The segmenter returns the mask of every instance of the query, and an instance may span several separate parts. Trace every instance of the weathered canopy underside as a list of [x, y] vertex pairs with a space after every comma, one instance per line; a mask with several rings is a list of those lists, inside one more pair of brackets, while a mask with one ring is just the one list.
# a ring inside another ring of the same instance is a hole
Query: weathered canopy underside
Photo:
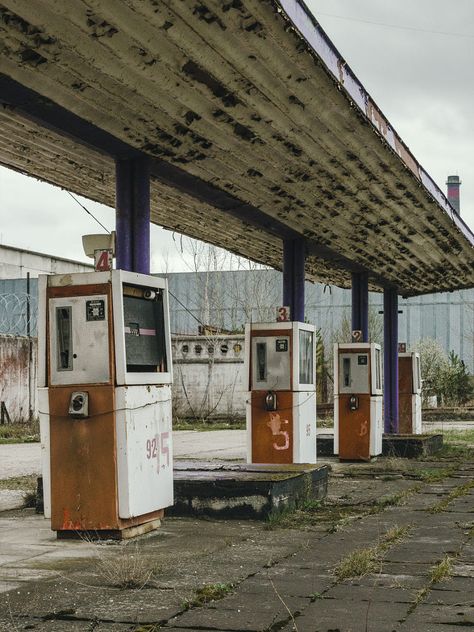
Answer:
[[[365, 93], [342, 59], [331, 69], [327, 56], [337, 52], [297, 0], [0, 0], [0, 126], [0, 163], [107, 204], [114, 206], [114, 158], [126, 157], [123, 151], [109, 150], [89, 136], [85, 138], [54, 121], [55, 108], [72, 113], [87, 126], [103, 131], [136, 153], [145, 153], [155, 159], [152, 187], [152, 221], [167, 228], [211, 242], [268, 265], [281, 268], [283, 237], [306, 236], [308, 245], [307, 276], [314, 280], [348, 286], [351, 270], [370, 270], [372, 286], [396, 286], [401, 294], [408, 295], [474, 286], [474, 239]], [[174, 177], [162, 175], [160, 165], [174, 165]], [[19, 98], [12, 85], [29, 88], [28, 97]], [[225, 203], [209, 193], [209, 186], [225, 195]], [[185, 187], [176, 172], [192, 177]], [[44, 109], [53, 114], [42, 119]]]

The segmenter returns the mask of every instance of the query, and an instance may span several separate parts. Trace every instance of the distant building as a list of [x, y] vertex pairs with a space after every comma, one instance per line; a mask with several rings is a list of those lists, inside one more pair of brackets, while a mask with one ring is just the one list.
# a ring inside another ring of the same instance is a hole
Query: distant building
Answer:
[[94, 267], [88, 264], [68, 259], [10, 246], [0, 245], [0, 280], [26, 278], [28, 272], [32, 278], [36, 278], [40, 274], [70, 273], [90, 271]]

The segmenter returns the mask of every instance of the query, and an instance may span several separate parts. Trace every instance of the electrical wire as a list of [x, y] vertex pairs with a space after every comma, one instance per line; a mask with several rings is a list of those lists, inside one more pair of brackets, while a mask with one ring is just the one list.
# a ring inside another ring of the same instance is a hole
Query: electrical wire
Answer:
[[82, 208], [109, 234], [112, 232], [106, 228], [93, 214], [93, 213], [88, 210], [71, 192], [66, 190], [66, 193], [71, 196], [73, 200]]
[[203, 322], [192, 313], [175, 295], [168, 289], [168, 292], [181, 307], [187, 312], [204, 328], [206, 327]]
[[408, 26], [380, 22], [345, 16], [322, 12], [317, 11], [317, 15], [339, 19], [347, 21], [357, 22], [372, 25], [401, 30], [418, 32], [454, 37], [459, 37], [463, 38], [474, 39], [474, 34], [439, 31]]

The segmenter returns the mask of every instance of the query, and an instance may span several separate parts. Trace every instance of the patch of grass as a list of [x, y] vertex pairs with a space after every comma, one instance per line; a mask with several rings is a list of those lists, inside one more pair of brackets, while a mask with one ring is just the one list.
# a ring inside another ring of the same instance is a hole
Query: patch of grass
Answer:
[[451, 467], [439, 468], [426, 468], [418, 471], [417, 478], [422, 481], [428, 483], [432, 483], [440, 481], [453, 475], [457, 468], [456, 466], [449, 466]]
[[428, 584], [418, 591], [408, 612], [408, 615], [412, 613], [420, 603], [422, 603], [434, 584], [450, 579], [452, 575], [452, 559], [449, 555], [445, 555], [438, 563], [431, 567], [430, 571]]
[[33, 492], [36, 490], [37, 480], [37, 475], [31, 475], [27, 476], [12, 477], [5, 479], [0, 479], [0, 490], [22, 490], [26, 492]]
[[173, 430], [179, 430], [196, 431], [200, 432], [216, 430], [242, 430], [246, 428], [245, 420], [239, 420], [235, 422], [224, 422], [184, 421], [178, 421], [173, 423]]
[[411, 525], [407, 525], [401, 527], [395, 526], [385, 533], [374, 546], [358, 549], [354, 551], [340, 561], [334, 569], [334, 574], [338, 582], [348, 579], [360, 578], [368, 574], [378, 571], [381, 567], [384, 553], [391, 547], [406, 538], [411, 529]]
[[374, 514], [379, 513], [389, 507], [394, 506], [399, 506], [404, 504], [410, 496], [420, 491], [421, 487], [420, 485], [414, 485], [408, 489], [386, 496], [384, 496], [374, 502], [371, 508], [368, 512], [368, 514]]
[[439, 513], [445, 511], [450, 504], [456, 499], [465, 495], [468, 494], [470, 490], [474, 488], [474, 480], [472, 480], [451, 490], [447, 496], [443, 499], [437, 503], [431, 506], [428, 510], [431, 513]]
[[403, 527], [396, 526], [385, 533], [376, 545], [369, 547], [356, 550], [341, 560], [335, 568], [334, 573], [338, 581], [342, 581], [351, 578], [359, 578], [373, 572], [379, 568], [381, 563], [382, 554], [395, 544], [402, 540], [408, 533], [411, 527], [408, 525]]
[[412, 528], [411, 525], [407, 525], [400, 527], [396, 525], [387, 531], [382, 538], [380, 544], [381, 547], [387, 549], [405, 539]]
[[106, 554], [101, 552], [101, 545], [97, 546], [98, 557], [95, 567], [96, 573], [105, 585], [121, 589], [141, 589], [151, 582], [153, 576], [159, 569], [158, 565], [151, 560], [139, 547], [136, 542], [133, 547], [131, 544], [122, 544], [113, 551], [108, 550]]
[[377, 570], [380, 566], [380, 553], [377, 546], [373, 546], [356, 550], [341, 560], [334, 569], [334, 575], [338, 581], [355, 578], [360, 578]]
[[195, 592], [195, 596], [193, 599], [185, 601], [184, 605], [186, 609], [194, 607], [200, 607], [208, 603], [222, 599], [232, 591], [234, 586], [232, 583], [213, 583], [209, 584], [205, 584], [197, 589]]
[[278, 527], [283, 528], [302, 528], [312, 526], [321, 521], [321, 509], [323, 505], [321, 501], [315, 500], [307, 500], [296, 506], [291, 506], [280, 511], [276, 511], [269, 514], [264, 525], [264, 529], [271, 530]]
[[470, 444], [474, 447], [474, 429], [468, 429], [464, 430], [444, 430], [442, 431], [444, 439], [444, 442], [453, 443], [459, 443]]
[[448, 555], [444, 555], [446, 556], [430, 569], [430, 580], [431, 584], [435, 584], [440, 582], [451, 578], [453, 569], [452, 558]]
[[19, 443], [24, 443], [39, 442], [40, 440], [39, 420], [33, 420], [30, 422], [0, 424], [0, 444]]

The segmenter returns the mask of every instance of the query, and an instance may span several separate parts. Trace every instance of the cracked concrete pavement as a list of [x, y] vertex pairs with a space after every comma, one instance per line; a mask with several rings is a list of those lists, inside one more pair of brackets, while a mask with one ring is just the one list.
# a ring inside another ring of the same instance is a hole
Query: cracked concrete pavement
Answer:
[[[274, 524], [245, 521], [218, 521], [168, 518], [159, 531], [124, 545], [56, 540], [44, 519], [29, 509], [0, 513], [0, 632], [28, 630], [39, 632], [153, 632], [160, 629], [172, 632], [194, 631], [301, 632], [453, 632], [474, 627], [474, 483], [474, 462], [417, 462], [409, 465], [401, 458], [390, 472], [382, 460], [374, 465], [335, 466], [326, 503], [322, 506], [295, 513]], [[375, 545], [395, 526], [409, 528], [405, 536], [384, 549], [377, 557], [375, 570], [359, 578], [336, 579], [334, 569], [341, 560], [354, 553], [361, 554]], [[109, 571], [119, 574], [121, 560], [134, 560], [154, 573], [140, 590], [114, 588]], [[201, 604], [196, 598], [202, 586], [224, 586], [224, 598]], [[446, 466], [434, 482], [420, 482], [413, 478], [413, 468], [425, 468], [427, 474]], [[447, 561], [450, 573], [433, 583], [432, 568]]]

